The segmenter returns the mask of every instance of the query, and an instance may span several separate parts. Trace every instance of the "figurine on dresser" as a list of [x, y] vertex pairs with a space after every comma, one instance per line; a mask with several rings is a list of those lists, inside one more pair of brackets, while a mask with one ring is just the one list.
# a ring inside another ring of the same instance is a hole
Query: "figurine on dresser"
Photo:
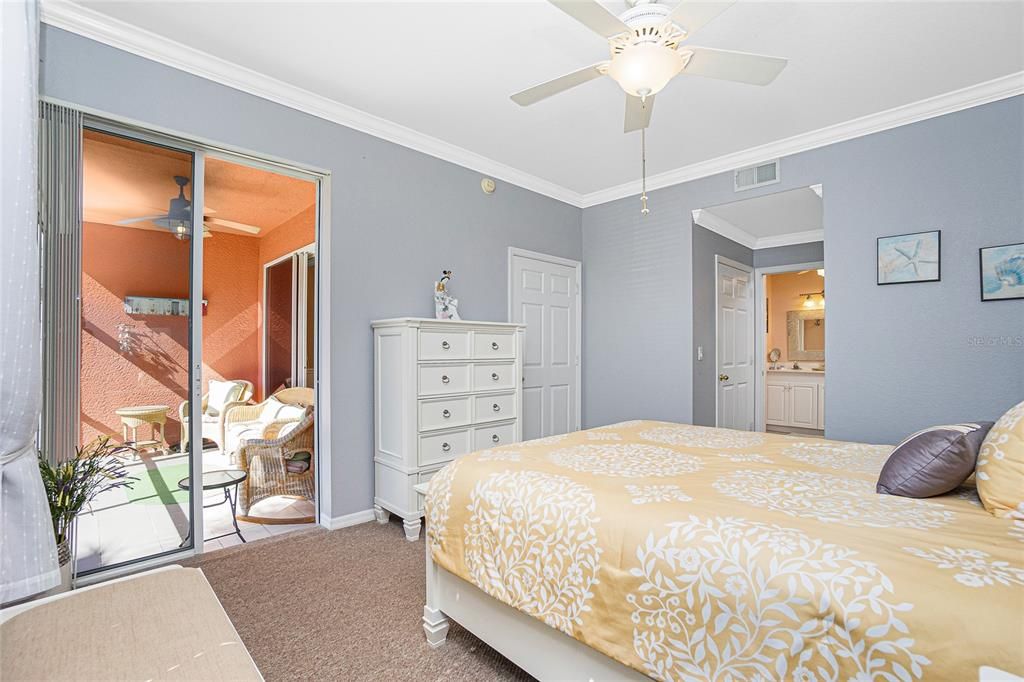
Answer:
[[454, 298], [447, 290], [447, 285], [450, 280], [453, 273], [449, 270], [443, 270], [441, 280], [434, 283], [435, 318], [441, 320], [460, 320], [458, 312], [458, 299]]

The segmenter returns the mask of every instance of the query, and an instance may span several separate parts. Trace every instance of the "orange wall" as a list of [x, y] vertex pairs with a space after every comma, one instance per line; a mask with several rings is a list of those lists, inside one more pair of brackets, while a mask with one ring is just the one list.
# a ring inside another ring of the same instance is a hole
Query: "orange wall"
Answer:
[[[120, 421], [113, 411], [121, 406], [157, 404], [168, 405], [167, 439], [174, 444], [179, 438], [178, 406], [187, 394], [188, 326], [186, 317], [125, 314], [123, 300], [127, 295], [188, 298], [188, 242], [179, 241], [164, 232], [85, 223], [83, 240], [82, 319], [82, 438], [84, 443], [97, 435], [121, 432]], [[259, 239], [219, 233], [204, 242], [204, 297], [208, 302], [207, 314], [203, 318], [204, 357], [203, 390], [211, 378], [238, 378], [256, 382], [258, 375]], [[132, 352], [120, 352], [117, 326], [122, 323], [134, 325]]]
[[[805, 297], [799, 295], [803, 293], [823, 291], [824, 281], [814, 269], [803, 274], [793, 273], [770, 274], [766, 276], [766, 298], [768, 302], [768, 332], [766, 342], [766, 353], [775, 347], [781, 349], [781, 358], [783, 362], [789, 360], [786, 328], [787, 312], [793, 310], [804, 310]], [[815, 297], [816, 308], [821, 308], [821, 297]]]

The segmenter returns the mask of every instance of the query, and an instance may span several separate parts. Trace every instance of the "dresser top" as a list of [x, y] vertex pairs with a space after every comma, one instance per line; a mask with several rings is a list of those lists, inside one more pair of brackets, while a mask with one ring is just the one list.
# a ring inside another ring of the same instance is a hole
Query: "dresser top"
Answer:
[[372, 321], [370, 325], [374, 328], [401, 326], [419, 327], [421, 326], [442, 327], [491, 328], [513, 329], [525, 328], [525, 324], [485, 321], [461, 320], [442, 320], [431, 318], [408, 317], [392, 318]]

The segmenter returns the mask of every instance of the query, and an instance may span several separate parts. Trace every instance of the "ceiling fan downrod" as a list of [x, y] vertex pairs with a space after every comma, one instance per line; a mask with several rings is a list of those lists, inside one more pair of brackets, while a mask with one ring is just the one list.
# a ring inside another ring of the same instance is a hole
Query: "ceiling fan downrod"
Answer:
[[647, 205], [648, 198], [646, 194], [646, 128], [641, 128], [641, 135], [642, 159], [642, 191], [640, 199], [641, 199], [641, 214], [647, 216], [650, 211]]

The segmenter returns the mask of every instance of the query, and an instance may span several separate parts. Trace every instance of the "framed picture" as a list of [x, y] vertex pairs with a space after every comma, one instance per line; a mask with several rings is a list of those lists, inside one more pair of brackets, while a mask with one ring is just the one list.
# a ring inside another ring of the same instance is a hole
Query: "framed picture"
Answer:
[[1024, 298], [1024, 243], [979, 248], [981, 301], [1007, 300]]
[[882, 237], [877, 238], [877, 259], [876, 272], [878, 285], [940, 281], [940, 230]]

